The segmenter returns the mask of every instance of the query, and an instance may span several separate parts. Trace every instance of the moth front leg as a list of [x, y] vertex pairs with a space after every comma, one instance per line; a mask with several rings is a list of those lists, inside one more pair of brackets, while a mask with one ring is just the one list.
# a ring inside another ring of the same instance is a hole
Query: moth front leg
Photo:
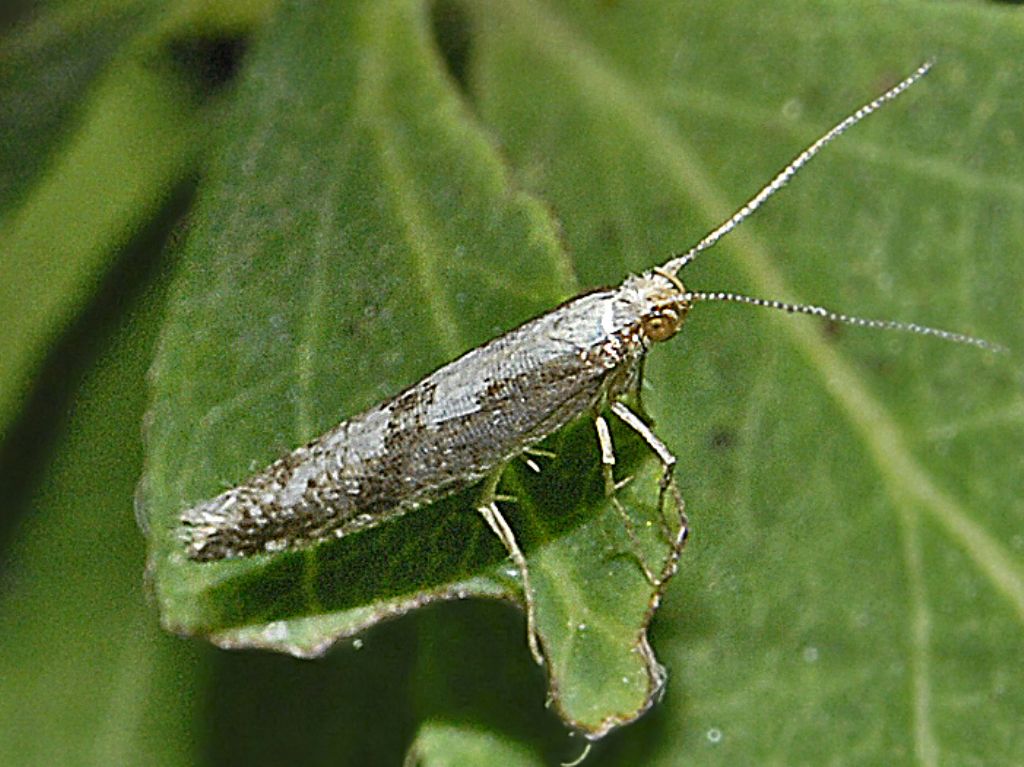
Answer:
[[615, 415], [640, 436], [661, 462], [662, 474], [659, 485], [659, 517], [664, 525], [664, 506], [666, 493], [671, 497], [676, 512], [676, 530], [666, 529], [666, 537], [672, 545], [670, 554], [663, 566], [658, 578], [659, 583], [664, 583], [674, 575], [684, 546], [689, 533], [689, 524], [685, 509], [685, 502], [675, 482], [674, 475], [676, 457], [645, 422], [620, 401], [613, 401], [610, 408]]

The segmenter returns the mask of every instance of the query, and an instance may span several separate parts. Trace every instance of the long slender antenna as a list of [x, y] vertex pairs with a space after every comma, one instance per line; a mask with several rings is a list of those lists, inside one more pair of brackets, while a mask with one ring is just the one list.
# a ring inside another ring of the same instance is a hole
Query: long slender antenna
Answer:
[[868, 319], [839, 313], [820, 306], [797, 304], [771, 299], [758, 298], [729, 292], [716, 292], [688, 291], [682, 295], [683, 301], [694, 302], [719, 301], [740, 303], [789, 312], [821, 317], [829, 321], [863, 328], [899, 331], [936, 337], [945, 341], [973, 346], [992, 352], [1003, 353], [1008, 351], [1007, 347], [974, 336], [911, 323], [889, 320]]
[[920, 66], [908, 77], [881, 95], [864, 105], [841, 121], [798, 155], [763, 188], [728, 219], [708, 234], [699, 242], [684, 253], [675, 256], [660, 267], [666, 271], [674, 274], [694, 260], [699, 253], [711, 247], [719, 240], [735, 228], [753, 213], [768, 199], [778, 191], [824, 147], [857, 123], [897, 97], [924, 76], [933, 66], [934, 60], [928, 60]]

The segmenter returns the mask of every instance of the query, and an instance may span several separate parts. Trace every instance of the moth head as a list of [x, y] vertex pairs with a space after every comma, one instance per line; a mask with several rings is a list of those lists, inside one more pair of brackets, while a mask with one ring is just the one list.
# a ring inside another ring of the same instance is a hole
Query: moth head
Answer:
[[656, 286], [647, 293], [648, 307], [640, 321], [643, 334], [652, 341], [657, 342], [665, 341], [673, 337], [680, 329], [691, 306], [688, 292], [676, 275], [655, 268], [652, 276]]

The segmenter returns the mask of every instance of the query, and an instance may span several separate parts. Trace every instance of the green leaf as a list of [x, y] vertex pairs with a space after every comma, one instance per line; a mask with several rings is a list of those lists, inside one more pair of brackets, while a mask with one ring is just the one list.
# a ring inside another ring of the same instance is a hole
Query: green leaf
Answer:
[[[158, 15], [139, 0], [116, 8], [99, 5], [86, 12], [65, 5], [45, 13], [21, 34], [10, 37], [0, 51], [0, 62], [18, 68], [18, 77], [0, 83], [0, 97], [4, 97], [6, 122], [18, 124], [3, 155], [4, 175], [10, 177], [10, 189], [0, 194], [0, 246], [6, 275], [0, 288], [0, 424], [6, 426], [23, 403], [46, 349], [84, 308], [117, 253], [140, 234], [192, 173], [203, 142], [199, 140], [212, 115], [208, 100], [197, 98], [194, 80], [175, 66], [176, 44], [194, 37], [239, 35], [265, 12], [257, 0], [227, 12], [187, 3]], [[74, 131], [65, 119], [58, 134], [47, 107], [65, 115], [72, 111], [62, 77], [86, 94], [76, 108]], [[27, 152], [21, 144], [32, 130], [41, 131], [40, 144], [53, 152], [47, 164], [39, 147]], [[77, 44], [90, 47], [62, 67], [61, 48]], [[51, 78], [53, 94], [36, 96]], [[96, 76], [86, 89], [86, 76], [78, 68]]]
[[[202, 667], [194, 650], [161, 631], [147, 601], [140, 571], [145, 556], [130, 501], [143, 463], [139, 425], [146, 407], [145, 377], [155, 342], [167, 279], [153, 283], [146, 269], [128, 269], [116, 291], [122, 302], [92, 312], [74, 338], [58, 347], [64, 354], [47, 368], [69, 380], [50, 381], [41, 392], [59, 392], [51, 398], [36, 397], [23, 426], [5, 440], [2, 465], [5, 512], [21, 522], [4, 545], [0, 603], [0, 764], [11, 765], [100, 764], [194, 764], [194, 722], [199, 719]], [[59, 431], [44, 459], [36, 464], [14, 450], [20, 446], [30, 459], [38, 454], [37, 440], [48, 442], [56, 420]], [[152, 254], [140, 253], [136, 257], [152, 263]]]
[[495, 736], [488, 732], [475, 728], [440, 722], [426, 722], [420, 729], [406, 757], [405, 767], [452, 767], [469, 764], [501, 764], [510, 767], [529, 767], [545, 763], [526, 748]]
[[[452, 3], [460, 48], [446, 73], [421, 6], [409, 1], [291, 9], [261, 41], [201, 197], [156, 364], [145, 490], [158, 597], [166, 626], [232, 646], [261, 646], [309, 655], [388, 616], [446, 597], [518, 593], [501, 549], [472, 513], [473, 494], [454, 497], [381, 528], [306, 552], [212, 565], [187, 563], [176, 535], [180, 511], [487, 339], [588, 286], [614, 283], [688, 245], [741, 204], [786, 161], [838, 119], [934, 54], [940, 61], [925, 83], [838, 142], [760, 215], [686, 271], [693, 288], [738, 290], [960, 329], [1024, 349], [1020, 320], [1022, 219], [1021, 82], [1003, 63], [1021, 43], [1013, 15], [986, 7], [897, 1], [881, 15], [853, 4], [739, 3], [728, 9], [692, 3]], [[993, 357], [921, 338], [819, 328], [814, 322], [722, 305], [698, 307], [681, 337], [651, 353], [645, 402], [674, 452], [695, 534], [655, 622], [653, 643], [672, 678], [661, 706], [617, 746], [623, 763], [673, 764], [688, 754], [709, 763], [1010, 762], [1020, 750], [1024, 694], [1013, 682], [1024, 648], [1024, 541], [1020, 533], [1022, 398], [1018, 357]], [[537, 477], [517, 466], [504, 481], [520, 502], [506, 511], [530, 559], [557, 710], [593, 736], [640, 714], [651, 700], [654, 667], [639, 651], [650, 592], [630, 558], [618, 517], [601, 499], [596, 447], [585, 422], [552, 440], [556, 455]], [[635, 513], [650, 522], [653, 463], [636, 443], [617, 433]], [[657, 562], [665, 546], [645, 532], [644, 553]], [[494, 696], [483, 665], [475, 696]]]
[[32, 182], [45, 167], [46, 161], [60, 146], [60, 140], [75, 125], [83, 94], [115, 57], [125, 41], [142, 27], [147, 3], [139, 1], [126, 3], [92, 3], [87, 6], [66, 2], [58, 2], [36, 10], [33, 17], [23, 20], [0, 39], [0, 137], [0, 218], [30, 190]]

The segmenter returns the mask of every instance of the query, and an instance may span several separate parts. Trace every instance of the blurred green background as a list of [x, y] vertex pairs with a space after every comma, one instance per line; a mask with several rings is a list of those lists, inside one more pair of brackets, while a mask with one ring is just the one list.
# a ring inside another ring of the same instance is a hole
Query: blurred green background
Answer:
[[[315, 662], [255, 651], [224, 651], [161, 631], [152, 578], [189, 578], [159, 567], [147, 576], [147, 538], [136, 524], [133, 498], [145, 473], [152, 552], [189, 496], [174, 497], [180, 475], [211, 489], [407, 384], [442, 362], [579, 289], [613, 283], [698, 239], [830, 124], [934, 54], [939, 64], [922, 85], [842, 140], [752, 222], [685, 275], [696, 289], [734, 289], [963, 330], [1024, 350], [1024, 150], [1024, 16], [1012, 5], [975, 2], [553, 2], [161, 3], [8, 2], [0, 15], [0, 498], [0, 764], [399, 764], [550, 764], [581, 749], [544, 703], [548, 687], [526, 652], [521, 615], [504, 603], [472, 600], [432, 606], [374, 628]], [[670, 673], [666, 696], [641, 721], [602, 740], [588, 764], [1019, 764], [1024, 756], [1024, 478], [1024, 401], [1019, 353], [996, 357], [923, 339], [819, 328], [816, 324], [710, 305], [649, 361], [646, 403], [675, 452], [695, 534], [652, 630], [652, 646]], [[466, 155], [421, 139], [428, 118]], [[478, 180], [487, 200], [462, 198], [466, 173]], [[233, 392], [257, 393], [214, 418]]]

